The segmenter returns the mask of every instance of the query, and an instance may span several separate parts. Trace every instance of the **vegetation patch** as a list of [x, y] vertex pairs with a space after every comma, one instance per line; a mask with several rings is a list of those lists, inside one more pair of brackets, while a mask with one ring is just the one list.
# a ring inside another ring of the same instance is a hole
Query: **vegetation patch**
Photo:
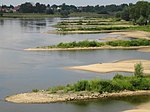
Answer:
[[98, 92], [100, 93], [109, 92], [109, 93], [122, 91], [127, 90], [133, 91], [140, 90], [150, 90], [150, 77], [144, 77], [143, 68], [141, 63], [139, 63], [135, 65], [135, 69], [134, 76], [124, 76], [120, 74], [116, 74], [112, 80], [102, 80], [98, 79], [87, 81], [89, 80], [84, 80], [76, 82], [78, 83], [73, 84], [69, 84], [66, 86], [61, 86], [50, 88], [47, 91], [50, 93], [56, 93], [62, 91], [60, 92], [65, 92], [65, 93], [70, 91], [75, 92], [83, 91]]
[[110, 46], [115, 46], [113, 47], [120, 46], [126, 47], [137, 46], [150, 46], [150, 40], [142, 39], [135, 39], [133, 40], [118, 40], [105, 42], [89, 41], [88, 40], [77, 42], [64, 43], [60, 43], [57, 45], [50, 46], [36, 47], [39, 48], [43, 48], [47, 49], [54, 48], [76, 48], [80, 47], [78, 48], [87, 47], [98, 47], [107, 46], [105, 45]]

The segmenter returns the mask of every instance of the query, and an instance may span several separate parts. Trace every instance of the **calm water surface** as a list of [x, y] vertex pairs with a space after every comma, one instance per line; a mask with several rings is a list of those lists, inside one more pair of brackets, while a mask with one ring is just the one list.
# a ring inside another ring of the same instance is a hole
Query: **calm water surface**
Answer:
[[109, 79], [113, 77], [115, 73], [102, 74], [75, 70], [65, 70], [64, 67], [68, 66], [83, 65], [95, 63], [110, 62], [117, 60], [138, 58], [139, 59], [150, 59], [150, 53], [143, 53], [131, 50], [121, 51], [123, 50], [108, 50], [76, 51], [64, 51], [42, 52], [31, 52], [23, 51], [24, 48], [28, 48], [32, 47], [50, 45], [56, 44], [62, 42], [76, 41], [85, 40], [97, 40], [101, 38], [109, 37], [113, 37], [116, 35], [100, 34], [86, 34], [64, 35], [59, 35], [49, 34], [43, 33], [54, 29], [51, 26], [62, 20], [58, 18], [53, 19], [30, 20], [10, 19], [1, 19], [0, 22], [0, 100], [0, 112], [61, 112], [120, 112], [120, 111], [133, 108], [137, 105], [144, 102], [150, 101], [149, 97], [135, 98], [132, 101], [131, 98], [117, 99], [107, 99], [94, 101], [78, 102], [63, 103], [45, 104], [27, 104], [18, 104], [8, 103], [3, 101], [4, 97], [17, 93], [30, 91], [35, 88], [40, 89], [45, 89], [51, 86], [64, 85], [68, 83], [73, 83], [79, 80], [84, 79], [93, 79], [98, 78]]

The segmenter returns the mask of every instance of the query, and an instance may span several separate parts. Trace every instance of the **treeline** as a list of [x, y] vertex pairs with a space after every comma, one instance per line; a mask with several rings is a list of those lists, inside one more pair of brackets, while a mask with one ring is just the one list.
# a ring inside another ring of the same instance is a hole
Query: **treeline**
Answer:
[[[122, 10], [129, 5], [126, 4], [116, 5], [115, 4], [103, 6], [98, 5], [94, 6], [88, 6], [90, 5], [84, 6], [78, 6], [80, 7], [73, 5], [68, 5], [64, 3], [61, 5], [55, 5], [55, 4], [51, 6], [48, 4], [49, 5], [37, 3], [35, 4], [29, 3], [31, 2], [27, 2], [22, 4], [21, 4], [19, 9], [18, 11], [22, 13], [45, 13], [50, 14], [61, 13], [59, 14], [65, 13], [66, 15], [74, 12], [94, 12], [100, 14], [109, 14], [113, 12], [123, 11]], [[6, 7], [8, 8], [9, 6], [4, 5], [1, 7]], [[11, 5], [11, 7], [15, 7], [13, 6]]]
[[129, 4], [129, 6], [124, 8], [122, 12], [117, 14], [117, 15], [115, 16], [120, 17], [125, 20], [128, 21], [132, 21], [135, 23], [133, 24], [145, 25], [150, 24], [150, 2], [146, 1], [140, 1], [135, 4]]
[[48, 5], [37, 3], [35, 5], [31, 4], [33, 3], [27, 2], [23, 4], [21, 4], [20, 8], [20, 12], [27, 13], [34, 13], [32, 12], [37, 13], [37, 12], [39, 13], [48, 12], [46, 11], [51, 9], [53, 13], [55, 13], [63, 11], [68, 11], [68, 13], [77, 12], [94, 12], [102, 14], [108, 14], [110, 12], [114, 12], [121, 11], [127, 6], [128, 6], [127, 4], [115, 5], [115, 4], [103, 6], [95, 5], [97, 6], [84, 6], [78, 7], [74, 5], [67, 5], [64, 3], [61, 5], [55, 5], [55, 4], [51, 6], [48, 3]]

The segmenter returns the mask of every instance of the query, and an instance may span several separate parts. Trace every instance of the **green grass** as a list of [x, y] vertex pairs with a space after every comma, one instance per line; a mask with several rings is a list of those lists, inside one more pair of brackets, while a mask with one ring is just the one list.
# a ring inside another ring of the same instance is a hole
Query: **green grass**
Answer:
[[135, 39], [133, 40], [121, 40], [111, 41], [105, 42], [89, 41], [88, 40], [77, 42], [64, 43], [60, 43], [57, 45], [50, 46], [36, 47], [39, 48], [46, 48], [44, 49], [49, 48], [74, 48], [81, 47], [79, 48], [86, 47], [99, 47], [107, 45], [116, 47], [117, 46], [129, 47], [132, 46], [150, 46], [150, 40], [142, 39]]
[[128, 29], [130, 30], [134, 30], [143, 31], [150, 32], [150, 25], [146, 25], [144, 26], [139, 26], [131, 28]]

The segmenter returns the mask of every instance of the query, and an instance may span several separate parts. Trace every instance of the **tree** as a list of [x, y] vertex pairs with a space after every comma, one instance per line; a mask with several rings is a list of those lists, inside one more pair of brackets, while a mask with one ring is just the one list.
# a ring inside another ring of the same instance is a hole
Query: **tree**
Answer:
[[21, 4], [19, 11], [19, 12], [26, 13], [33, 13], [34, 12], [34, 8], [32, 4], [29, 2], [25, 2], [27, 3]]
[[141, 63], [137, 63], [139, 64], [135, 64], [134, 69], [135, 67], [134, 75], [138, 77], [143, 77], [143, 73], [144, 75], [143, 71], [144, 69]]
[[131, 20], [135, 23], [141, 25], [145, 25], [147, 24], [149, 20], [148, 20], [150, 13], [150, 3], [147, 1], [139, 1], [135, 4], [129, 4], [129, 6], [124, 8], [124, 10], [122, 12], [122, 17], [121, 15], [122, 19], [127, 20]]
[[146, 25], [147, 23], [147, 21], [142, 15], [137, 21], [136, 23], [139, 25]]
[[127, 21], [131, 20], [130, 19], [129, 15], [130, 17], [130, 12], [129, 7], [126, 7], [121, 14], [121, 18]]
[[65, 18], [69, 16], [69, 11], [65, 10], [61, 10], [60, 13], [62, 15], [60, 16]]

